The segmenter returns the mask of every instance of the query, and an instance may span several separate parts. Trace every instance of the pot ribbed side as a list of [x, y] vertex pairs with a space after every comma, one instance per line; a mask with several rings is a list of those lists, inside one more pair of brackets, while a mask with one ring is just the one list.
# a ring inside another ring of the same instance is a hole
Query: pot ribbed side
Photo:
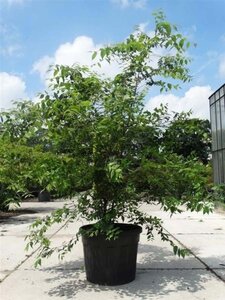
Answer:
[[[141, 226], [129, 224], [120, 224], [114, 224], [119, 227], [122, 232], [121, 232], [116, 240], [106, 240], [105, 236], [101, 235], [96, 237], [89, 237], [84, 234], [82, 236], [86, 275], [88, 281], [96, 284], [113, 286], [114, 285], [121, 285], [132, 281], [135, 279], [136, 271], [136, 261], [139, 237], [142, 230]], [[87, 225], [82, 227], [84, 231], [90, 228], [91, 225]]]

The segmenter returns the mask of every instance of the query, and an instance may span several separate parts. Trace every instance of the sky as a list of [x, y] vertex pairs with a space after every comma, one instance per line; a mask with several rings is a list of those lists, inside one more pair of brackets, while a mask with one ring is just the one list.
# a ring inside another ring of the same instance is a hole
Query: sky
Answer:
[[[197, 47], [191, 47], [188, 51], [188, 56], [193, 59], [189, 67], [193, 79], [190, 83], [182, 84], [180, 90], [162, 94], [155, 88], [149, 91], [145, 101], [146, 109], [151, 110], [163, 103], [168, 105], [170, 111], [193, 111], [193, 117], [204, 118], [209, 118], [209, 110], [208, 97], [225, 82], [225, 0], [0, 0], [0, 110], [10, 109], [13, 100], [31, 99], [36, 102], [38, 93], [47, 89], [47, 71], [50, 64], [65, 64], [70, 65], [77, 63], [92, 65], [91, 56], [92, 52], [107, 44], [121, 42], [134, 31], [135, 25], [147, 32], [154, 30], [154, 19], [151, 13], [162, 8], [169, 22], [177, 25], [179, 29]], [[111, 77], [116, 71], [116, 66], [103, 65], [103, 71]]]

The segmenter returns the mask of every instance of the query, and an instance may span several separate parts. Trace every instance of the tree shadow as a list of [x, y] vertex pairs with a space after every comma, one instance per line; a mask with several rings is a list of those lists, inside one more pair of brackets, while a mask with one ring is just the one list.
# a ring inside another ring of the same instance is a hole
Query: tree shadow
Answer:
[[38, 212], [34, 212], [31, 214], [26, 214], [28, 215], [23, 214], [23, 215], [12, 216], [9, 218], [0, 219], [0, 225], [4, 226], [5, 225], [15, 225], [24, 224], [28, 223], [27, 224], [34, 222], [37, 218], [37, 217], [36, 213]]
[[[200, 267], [193, 267], [193, 257], [187, 257], [185, 263], [186, 267], [178, 266], [177, 268], [177, 260], [175, 265], [175, 260], [171, 259], [167, 260], [168, 256], [171, 257], [171, 252], [167, 249], [151, 245], [150, 246], [141, 244], [139, 247], [139, 253], [148, 253], [150, 258], [142, 259], [137, 265], [137, 272], [135, 281], [128, 284], [112, 287], [95, 285], [86, 281], [84, 269], [80, 268], [83, 262], [83, 260], [62, 264], [60, 268], [55, 267], [41, 270], [49, 273], [49, 277], [46, 281], [54, 285], [59, 282], [61, 283], [48, 290], [48, 295], [52, 297], [66, 297], [66, 299], [73, 299], [82, 292], [82, 298], [85, 293], [95, 293], [111, 291], [116, 294], [116, 299], [128, 297], [132, 299], [149, 299], [153, 296], [155, 300], [158, 296], [167, 295], [173, 293], [186, 291], [190, 293], [190, 299], [193, 295], [191, 294], [203, 290], [207, 287], [207, 283], [212, 279], [212, 274], [206, 270], [205, 266], [200, 264]], [[152, 268], [149, 265], [150, 261], [163, 262], [165, 262], [166, 266], [165, 268]], [[75, 268], [75, 264], [80, 267]], [[188, 266], [190, 262], [190, 268]]]
[[13, 224], [17, 225], [18, 224], [31, 223], [35, 221], [39, 216], [38, 214], [41, 213], [43, 214], [44, 213], [48, 214], [55, 210], [55, 208], [47, 205], [43, 206], [43, 204], [40, 204], [39, 206], [28, 208], [19, 208], [15, 210], [12, 210], [7, 213], [3, 214], [5, 215], [0, 215], [0, 224], [2, 225], [9, 224], [9, 225]]
[[194, 256], [190, 255], [185, 258], [185, 259], [175, 256], [172, 251], [167, 248], [155, 246], [153, 245], [144, 244], [140, 244], [138, 247], [138, 253], [137, 268], [140, 269], [150, 269], [148, 268], [155, 269], [193, 269], [204, 268], [206, 267], [199, 262], [198, 262]]

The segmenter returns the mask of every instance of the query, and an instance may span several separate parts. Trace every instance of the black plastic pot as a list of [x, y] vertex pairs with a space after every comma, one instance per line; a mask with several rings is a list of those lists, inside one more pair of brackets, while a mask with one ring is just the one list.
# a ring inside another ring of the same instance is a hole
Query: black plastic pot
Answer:
[[43, 190], [39, 192], [38, 196], [38, 200], [41, 202], [49, 202], [51, 199], [50, 193], [46, 190]]
[[[86, 274], [87, 280], [92, 283], [103, 285], [108, 285], [110, 286], [126, 284], [134, 280], [136, 273], [136, 263], [138, 243], [140, 234], [142, 230], [140, 226], [129, 224], [120, 224], [116, 224], [122, 231], [116, 240], [106, 240], [105, 236], [101, 235], [96, 237], [89, 237], [85, 234], [82, 235], [83, 246], [84, 250], [84, 255]], [[84, 231], [90, 229], [92, 225], [88, 225], [81, 227]]]

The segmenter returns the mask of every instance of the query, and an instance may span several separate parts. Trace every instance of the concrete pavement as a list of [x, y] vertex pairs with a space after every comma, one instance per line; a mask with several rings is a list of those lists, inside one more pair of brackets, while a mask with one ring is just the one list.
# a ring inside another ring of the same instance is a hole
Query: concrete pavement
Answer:
[[[146, 206], [144, 210], [149, 210], [154, 215], [160, 217], [164, 220], [164, 227], [172, 236], [176, 240], [189, 249], [193, 254], [184, 259], [180, 259], [174, 256], [169, 245], [161, 241], [158, 236], [153, 242], [147, 242], [145, 234], [141, 234], [138, 253], [136, 281], [128, 284], [114, 287], [97, 286], [87, 282], [85, 278], [82, 246], [81, 241], [74, 247], [73, 251], [66, 256], [64, 261], [58, 261], [57, 256], [53, 256], [44, 262], [42, 267], [35, 270], [33, 266], [35, 253], [24, 253], [24, 238], [28, 231], [28, 226], [35, 218], [46, 214], [58, 207], [62, 207], [63, 202], [51, 202], [47, 203], [33, 202], [22, 203], [22, 208], [29, 208], [37, 211], [39, 213], [22, 215], [8, 219], [0, 224], [0, 249], [1, 269], [0, 300], [40, 300], [76, 299], [80, 300], [109, 299], [147, 299], [190, 300], [194, 299], [219, 300], [225, 300], [225, 214], [219, 214], [215, 213], [207, 216], [197, 213], [184, 212], [180, 215], [176, 215], [170, 218], [168, 214], [160, 211], [157, 207]], [[70, 239], [82, 223], [76, 223], [60, 230], [61, 225], [54, 226], [51, 230], [54, 244], [59, 245], [65, 240]]]

